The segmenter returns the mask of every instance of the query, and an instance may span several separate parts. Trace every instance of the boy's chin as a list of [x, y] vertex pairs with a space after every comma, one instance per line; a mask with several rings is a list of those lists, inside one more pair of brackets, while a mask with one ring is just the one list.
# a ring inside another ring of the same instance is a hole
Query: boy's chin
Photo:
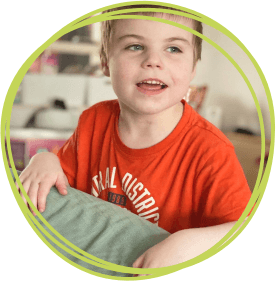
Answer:
[[141, 115], [148, 116], [155, 115], [164, 113], [169, 110], [169, 109], [181, 104], [181, 101], [180, 101], [176, 104], [171, 105], [165, 104], [159, 104], [155, 102], [148, 102], [150, 103], [144, 102], [138, 103], [131, 105], [123, 104], [125, 105], [121, 106], [121, 110], [124, 111], [133, 112], [131, 113]]

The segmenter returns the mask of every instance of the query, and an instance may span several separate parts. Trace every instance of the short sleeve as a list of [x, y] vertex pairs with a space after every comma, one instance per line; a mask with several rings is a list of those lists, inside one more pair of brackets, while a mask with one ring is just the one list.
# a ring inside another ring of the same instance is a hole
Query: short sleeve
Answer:
[[196, 194], [200, 194], [197, 200], [197, 212], [195, 215], [198, 227], [203, 227], [215, 225], [233, 221], [237, 221], [242, 214], [248, 203], [251, 196], [251, 192], [246, 179], [242, 168], [237, 158], [233, 147], [229, 145], [220, 145], [205, 161], [196, 178], [195, 186], [197, 191]]

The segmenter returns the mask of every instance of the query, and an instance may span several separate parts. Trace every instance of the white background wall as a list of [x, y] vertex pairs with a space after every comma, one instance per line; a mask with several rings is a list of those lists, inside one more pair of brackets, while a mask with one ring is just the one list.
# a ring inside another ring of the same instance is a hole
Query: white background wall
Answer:
[[[222, 129], [226, 131], [234, 129], [238, 127], [243, 127], [252, 130], [255, 134], [260, 134], [260, 130], [259, 121], [255, 104], [249, 88], [238, 71], [230, 61], [220, 52], [214, 47], [205, 41], [203, 41], [202, 59], [198, 64], [196, 78], [191, 82], [196, 85], [207, 84], [208, 90], [202, 109], [202, 114], [205, 115], [206, 108], [213, 106], [218, 106], [222, 108]], [[235, 43], [221, 32], [207, 25], [204, 25], [204, 35], [209, 38], [225, 50], [239, 65], [249, 80], [254, 90], [259, 101], [264, 118], [266, 137], [270, 139], [270, 124], [268, 112], [268, 106], [264, 88], [257, 72], [254, 66], [244, 51]]]

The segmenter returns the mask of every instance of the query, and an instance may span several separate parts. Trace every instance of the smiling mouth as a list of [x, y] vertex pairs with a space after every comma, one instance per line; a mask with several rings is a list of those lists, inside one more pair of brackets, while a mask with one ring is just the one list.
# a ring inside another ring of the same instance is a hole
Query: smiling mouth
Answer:
[[166, 84], [159, 80], [151, 79], [149, 80], [145, 80], [140, 82], [136, 84], [138, 88], [148, 91], [159, 91], [164, 89], [168, 87]]

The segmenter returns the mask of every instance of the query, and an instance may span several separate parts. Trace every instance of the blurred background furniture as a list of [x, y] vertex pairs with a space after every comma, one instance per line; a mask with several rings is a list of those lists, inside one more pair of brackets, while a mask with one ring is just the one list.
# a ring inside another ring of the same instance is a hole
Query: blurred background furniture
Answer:
[[[71, 131], [62, 131], [58, 132], [53, 130], [49, 130], [29, 128], [30, 129], [22, 129], [10, 130], [11, 136], [10, 142], [11, 144], [11, 149], [14, 163], [17, 170], [22, 171], [28, 164], [31, 158], [36, 154], [41, 152], [48, 151], [57, 154], [58, 151], [66, 141], [71, 135]], [[5, 142], [6, 152], [7, 150], [7, 145]], [[9, 161], [9, 167], [10, 165], [10, 159]]]
[[[231, 132], [226, 132], [225, 134], [234, 146], [237, 157], [240, 162], [243, 169], [249, 185], [251, 191], [253, 191], [257, 178], [259, 170], [261, 151], [261, 138], [260, 136]], [[267, 158], [269, 152], [270, 144], [270, 140], [265, 140], [265, 153]], [[265, 164], [262, 173], [263, 174], [265, 168]]]

